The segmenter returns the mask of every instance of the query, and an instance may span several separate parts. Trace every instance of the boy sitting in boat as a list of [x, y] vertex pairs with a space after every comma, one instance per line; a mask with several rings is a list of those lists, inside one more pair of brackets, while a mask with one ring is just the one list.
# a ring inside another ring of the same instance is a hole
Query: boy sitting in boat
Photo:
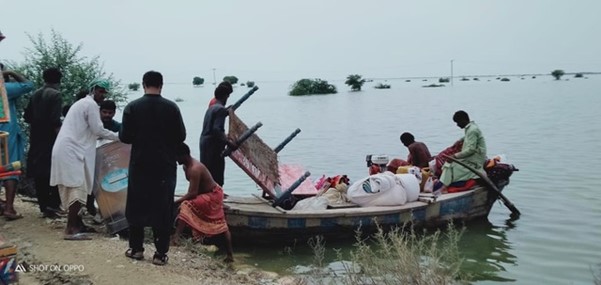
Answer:
[[189, 182], [188, 192], [183, 196], [175, 201], [176, 205], [181, 205], [177, 217], [177, 224], [176, 231], [171, 239], [173, 245], [177, 245], [181, 234], [186, 226], [191, 228], [195, 240], [200, 240], [205, 237], [220, 235], [224, 236], [226, 240], [227, 257], [224, 262], [233, 262], [233, 251], [231, 241], [231, 237], [225, 217], [223, 206], [223, 189], [213, 179], [207, 168], [197, 160], [191, 157], [189, 147], [184, 143], [179, 146], [176, 154], [178, 163], [182, 165], [186, 178]]

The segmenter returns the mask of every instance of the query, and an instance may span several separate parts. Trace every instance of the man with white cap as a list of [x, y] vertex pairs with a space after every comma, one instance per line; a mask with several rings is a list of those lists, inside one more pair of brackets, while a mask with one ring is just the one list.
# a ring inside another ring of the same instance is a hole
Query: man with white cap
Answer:
[[104, 100], [104, 95], [110, 90], [110, 83], [105, 80], [96, 80], [90, 86], [90, 94], [72, 105], [63, 122], [52, 151], [50, 186], [58, 186], [62, 205], [68, 212], [68, 217], [64, 240], [87, 240], [92, 239], [84, 233], [88, 230], [79, 215], [80, 208], [86, 204], [87, 197], [92, 191], [92, 187], [95, 163], [96, 149], [96, 141], [99, 137], [111, 140], [119, 140], [118, 134], [105, 129], [100, 118], [99, 108], [98, 104]]

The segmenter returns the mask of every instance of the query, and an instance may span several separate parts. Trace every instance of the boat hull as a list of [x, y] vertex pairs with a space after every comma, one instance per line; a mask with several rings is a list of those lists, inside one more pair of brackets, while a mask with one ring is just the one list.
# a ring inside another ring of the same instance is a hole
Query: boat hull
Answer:
[[402, 206], [340, 208], [305, 212], [289, 211], [272, 207], [268, 202], [258, 197], [250, 197], [246, 198], [230, 197], [225, 202], [228, 225], [235, 240], [247, 243], [270, 243], [279, 241], [284, 242], [303, 240], [319, 235], [329, 238], [353, 238], [359, 229], [364, 235], [374, 232], [378, 226], [385, 229], [398, 226], [411, 225], [415, 227], [436, 227], [446, 225], [450, 221], [467, 221], [488, 216], [493, 203], [497, 198], [495, 194], [483, 187], [478, 187], [474, 189], [460, 193], [445, 194], [430, 202], [419, 201], [408, 203]]

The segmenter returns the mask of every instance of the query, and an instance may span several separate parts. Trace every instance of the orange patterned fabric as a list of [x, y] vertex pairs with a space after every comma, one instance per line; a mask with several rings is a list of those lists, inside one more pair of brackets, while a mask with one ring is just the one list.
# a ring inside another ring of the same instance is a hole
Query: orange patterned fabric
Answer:
[[197, 239], [204, 237], [208, 237], [220, 234], [226, 232], [228, 228], [223, 209], [223, 191], [221, 187], [217, 185], [212, 192], [198, 195], [195, 199], [182, 202], [178, 219], [186, 223], [193, 231], [194, 238]]

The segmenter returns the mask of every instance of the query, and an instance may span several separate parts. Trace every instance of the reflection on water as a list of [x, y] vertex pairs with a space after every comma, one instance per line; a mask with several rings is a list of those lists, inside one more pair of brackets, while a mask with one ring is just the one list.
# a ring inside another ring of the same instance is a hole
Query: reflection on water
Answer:
[[512, 252], [511, 245], [507, 238], [507, 231], [510, 231], [513, 226], [513, 221], [507, 220], [505, 226], [495, 226], [486, 219], [482, 220], [471, 222], [466, 225], [466, 230], [459, 244], [461, 253], [465, 258], [462, 269], [471, 275], [471, 279], [475, 281], [481, 280], [502, 281], [517, 281], [514, 279], [501, 277], [498, 273], [506, 271], [506, 265], [515, 265], [517, 262], [517, 258]]

